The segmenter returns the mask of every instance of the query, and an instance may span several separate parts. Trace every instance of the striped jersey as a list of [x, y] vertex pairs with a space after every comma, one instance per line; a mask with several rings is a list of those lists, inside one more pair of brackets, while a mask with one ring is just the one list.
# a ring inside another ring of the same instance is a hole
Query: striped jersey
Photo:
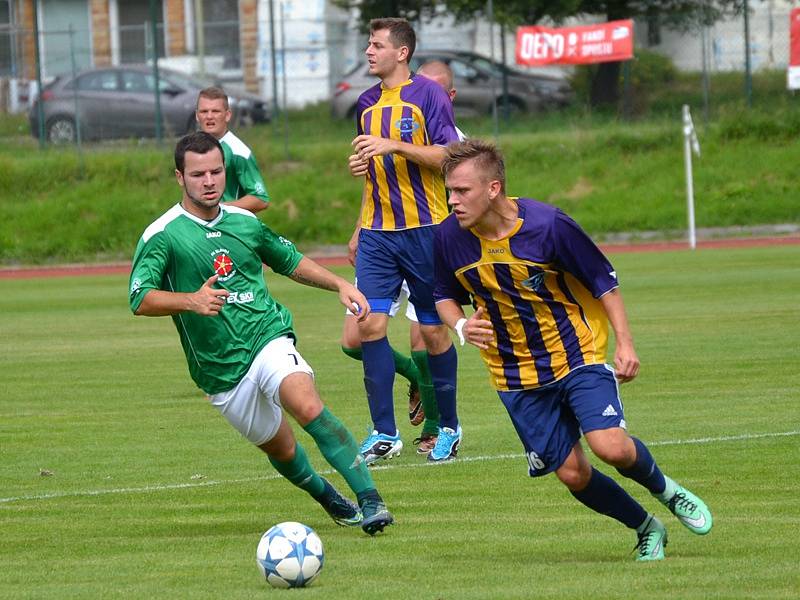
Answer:
[[495, 241], [482, 238], [472, 230], [461, 229], [454, 215], [448, 217], [437, 230], [435, 241], [435, 300], [453, 299], [463, 305], [472, 301], [475, 308], [483, 307], [495, 333], [495, 342], [481, 352], [496, 390], [504, 391], [538, 388], [561, 379], [574, 369], [584, 365], [605, 363], [608, 337], [608, 321], [599, 297], [619, 286], [616, 275], [610, 263], [589, 237], [571, 218], [555, 207], [526, 198], [517, 198], [518, 221], [507, 238]]
[[[447, 94], [439, 84], [422, 76], [412, 75], [410, 79], [394, 88], [385, 88], [381, 82], [362, 93], [358, 100], [356, 113], [358, 134], [372, 135], [419, 145], [446, 145], [459, 139], [455, 126], [451, 102]], [[395, 153], [371, 158], [366, 179], [366, 197], [361, 218], [362, 228], [377, 230], [400, 230], [437, 224], [447, 216], [448, 210], [443, 177], [439, 170], [421, 166]]]
[[208, 395], [233, 389], [247, 372], [255, 357], [268, 342], [284, 335], [294, 336], [291, 313], [271, 297], [264, 279], [262, 261], [279, 274], [290, 275], [303, 257], [290, 241], [274, 233], [250, 212], [230, 205], [220, 204], [220, 214], [209, 223], [186, 211], [178, 203], [148, 227], [137, 244], [130, 277], [129, 302], [132, 311], [136, 311], [149, 290], [195, 293], [214, 273], [219, 276], [213, 287], [229, 290], [226, 302], [217, 316], [202, 316], [192, 312], [183, 312], [172, 317], [180, 338], [192, 379]]

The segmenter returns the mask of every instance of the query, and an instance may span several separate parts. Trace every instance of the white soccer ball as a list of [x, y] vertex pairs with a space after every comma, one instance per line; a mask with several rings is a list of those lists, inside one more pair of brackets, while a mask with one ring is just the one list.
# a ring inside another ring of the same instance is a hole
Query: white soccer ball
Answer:
[[298, 522], [285, 522], [275, 525], [263, 534], [257, 548], [256, 558], [259, 567], [267, 582], [272, 586], [278, 588], [286, 588], [303, 587], [309, 585], [318, 577], [324, 563], [324, 553], [321, 539], [312, 529]]

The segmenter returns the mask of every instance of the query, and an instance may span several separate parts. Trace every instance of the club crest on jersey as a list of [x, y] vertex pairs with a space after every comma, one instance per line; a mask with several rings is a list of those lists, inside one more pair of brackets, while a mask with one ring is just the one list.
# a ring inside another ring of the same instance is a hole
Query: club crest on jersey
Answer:
[[399, 130], [401, 134], [409, 134], [414, 132], [420, 128], [420, 124], [415, 121], [413, 117], [404, 117], [399, 119], [395, 123], [395, 127]]
[[539, 272], [522, 281], [521, 285], [525, 288], [532, 291], [538, 291], [544, 280], [544, 272]]
[[228, 251], [224, 249], [218, 249], [212, 252], [213, 262], [213, 267], [214, 271], [219, 277], [218, 281], [225, 281], [231, 278], [236, 272], [236, 270], [232, 260], [229, 255]]

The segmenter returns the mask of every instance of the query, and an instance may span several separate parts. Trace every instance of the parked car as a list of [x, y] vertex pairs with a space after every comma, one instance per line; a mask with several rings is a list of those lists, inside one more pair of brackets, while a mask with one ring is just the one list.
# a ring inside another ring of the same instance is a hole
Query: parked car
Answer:
[[[439, 60], [448, 64], [452, 68], [457, 93], [454, 104], [454, 111], [457, 117], [490, 114], [495, 97], [501, 104], [503, 95], [502, 76], [506, 72], [508, 84], [508, 102], [513, 111], [537, 111], [563, 107], [573, 100], [573, 91], [566, 79], [544, 75], [528, 73], [508, 67], [479, 54], [463, 51], [417, 50], [413, 56], [410, 65], [412, 71], [427, 61]], [[369, 74], [366, 59], [346, 74], [343, 80], [336, 86], [332, 103], [332, 112], [335, 117], [353, 118], [358, 95], [378, 81], [376, 77]]]
[[[42, 89], [42, 99], [46, 138], [53, 143], [74, 142], [79, 122], [83, 139], [105, 139], [154, 136], [156, 132], [154, 82], [152, 67], [141, 65], [126, 66], [92, 69], [81, 72], [74, 76], [59, 76]], [[166, 69], [159, 69], [160, 102], [165, 134], [175, 136], [194, 130], [196, 125], [194, 113], [198, 91], [215, 83]], [[256, 95], [226, 86], [235, 124], [269, 121], [268, 102]], [[32, 135], [38, 137], [38, 98], [29, 114]]]

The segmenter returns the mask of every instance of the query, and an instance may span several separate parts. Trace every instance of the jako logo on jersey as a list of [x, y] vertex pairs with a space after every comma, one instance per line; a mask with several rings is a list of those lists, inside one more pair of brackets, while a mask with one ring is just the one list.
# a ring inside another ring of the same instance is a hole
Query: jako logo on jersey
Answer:
[[207, 233], [206, 236], [207, 239], [214, 238], [218, 238], [222, 235], [220, 231], [213, 231]]
[[225, 281], [231, 278], [236, 272], [235, 267], [226, 249], [218, 249], [212, 252], [213, 260], [213, 267], [214, 271], [219, 277], [218, 281]]
[[287, 246], [293, 246], [293, 242], [282, 236], [278, 236], [279, 241], [284, 245]]
[[401, 134], [405, 134], [412, 133], [419, 129], [420, 127], [419, 123], [416, 122], [413, 117], [405, 117], [398, 119], [395, 123], [395, 127], [399, 130]]
[[505, 249], [503, 248], [488, 248], [487, 253], [491, 255], [496, 254], [501, 254], [505, 253]]
[[522, 281], [522, 286], [532, 291], [537, 291], [542, 284], [544, 279], [544, 273], [540, 272]]

